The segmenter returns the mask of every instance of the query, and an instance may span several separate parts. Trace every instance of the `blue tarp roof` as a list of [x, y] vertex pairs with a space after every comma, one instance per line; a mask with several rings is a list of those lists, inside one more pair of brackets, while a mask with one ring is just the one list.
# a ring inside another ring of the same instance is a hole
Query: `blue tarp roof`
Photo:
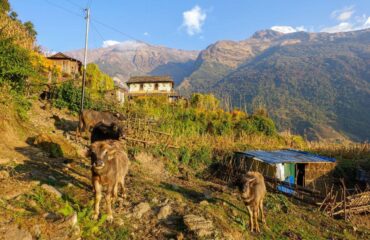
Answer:
[[302, 151], [295, 150], [289, 149], [285, 149], [287, 150], [269, 151], [263, 151], [259, 150], [253, 151], [239, 152], [242, 154], [244, 154], [257, 160], [271, 164], [284, 163], [301, 163], [324, 162], [330, 162], [332, 163], [336, 161], [334, 158], [331, 158], [310, 153]]

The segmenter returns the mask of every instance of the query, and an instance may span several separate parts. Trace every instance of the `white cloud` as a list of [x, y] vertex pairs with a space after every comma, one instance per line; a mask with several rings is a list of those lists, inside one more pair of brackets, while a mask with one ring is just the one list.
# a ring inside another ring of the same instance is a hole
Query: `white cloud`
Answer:
[[151, 35], [147, 32], [144, 32], [143, 34], [144, 36], [148, 36]]
[[355, 12], [354, 7], [355, 6], [351, 6], [338, 10], [336, 10], [331, 13], [331, 17], [339, 21], [343, 22], [349, 20]]
[[360, 15], [354, 15], [355, 11], [354, 6], [350, 6], [344, 8], [340, 10], [336, 10], [331, 13], [331, 17], [339, 21], [339, 23], [333, 26], [325, 27], [321, 29], [321, 32], [335, 33], [336, 32], [343, 32], [361, 30], [361, 29], [370, 28], [370, 17], [368, 17], [364, 14]]
[[285, 34], [290, 33], [292, 33], [300, 31], [307, 31], [307, 29], [303, 26], [296, 27], [288, 26], [274, 26], [270, 28], [272, 29], [271, 30], [277, 31]]
[[190, 10], [183, 12], [183, 22], [182, 26], [186, 27], [186, 29], [187, 33], [191, 36], [202, 32], [202, 26], [207, 16], [204, 10], [203, 10], [197, 5]]
[[110, 40], [106, 40], [105, 42], [104, 40], [102, 47], [104, 48], [113, 46], [117, 46], [115, 48], [119, 49], [120, 50], [127, 50], [136, 49], [142, 46], [146, 45], [146, 44], [141, 42], [128, 40], [126, 41], [118, 42], [120, 41]]
[[111, 40], [105, 40], [107, 41], [103, 41], [102, 47], [104, 48], [112, 46], [119, 44], [121, 43], [119, 41]]
[[370, 17], [368, 17], [363, 26], [366, 28], [370, 28]]
[[348, 22], [342, 22], [334, 26], [328, 27], [321, 29], [321, 32], [335, 33], [336, 32], [343, 32], [354, 31], [363, 29], [368, 28], [370, 28], [370, 17], [363, 16], [361, 17], [357, 17], [357, 19], [356, 21]]
[[327, 27], [322, 29], [321, 32], [325, 32], [332, 33], [339, 32], [343, 32], [355, 30], [352, 24], [347, 22], [343, 22], [331, 27]]

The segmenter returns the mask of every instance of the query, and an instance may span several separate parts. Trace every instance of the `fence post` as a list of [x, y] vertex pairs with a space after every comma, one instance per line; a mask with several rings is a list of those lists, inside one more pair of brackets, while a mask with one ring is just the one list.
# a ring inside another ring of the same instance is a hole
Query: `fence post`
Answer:
[[347, 220], [347, 215], [346, 206], [347, 208], [346, 203], [346, 187], [344, 181], [344, 180], [342, 177], [340, 180], [342, 185], [343, 191], [343, 196], [342, 194], [343, 198], [344, 212], [344, 218], [346, 222]]

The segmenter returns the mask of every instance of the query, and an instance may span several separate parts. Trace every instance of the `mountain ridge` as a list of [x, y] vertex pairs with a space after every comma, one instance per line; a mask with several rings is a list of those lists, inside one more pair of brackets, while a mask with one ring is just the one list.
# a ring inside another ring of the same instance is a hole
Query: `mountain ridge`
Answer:
[[[170, 75], [174, 78], [175, 82], [178, 82], [192, 70], [193, 62], [197, 56], [198, 52], [196, 51], [192, 51], [182, 50], [160, 46], [151, 45], [133, 41], [127, 41], [109, 47], [93, 49], [88, 52], [88, 62], [93, 62], [98, 64], [102, 70], [112, 76], [115, 80], [115, 82], [121, 84], [127, 81], [131, 75], [148, 75], [153, 74], [166, 75]], [[67, 54], [78, 59], [83, 59], [83, 51], [81, 50], [67, 52]], [[177, 71], [173, 71], [172, 67], [177, 69]]]

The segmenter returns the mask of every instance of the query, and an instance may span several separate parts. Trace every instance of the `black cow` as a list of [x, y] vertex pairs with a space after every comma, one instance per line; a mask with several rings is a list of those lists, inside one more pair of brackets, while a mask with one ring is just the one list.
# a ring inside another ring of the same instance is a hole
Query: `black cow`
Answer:
[[121, 126], [120, 126], [116, 123], [112, 123], [108, 125], [103, 123], [99, 123], [94, 126], [94, 127], [91, 134], [91, 143], [93, 143], [97, 141], [112, 140], [119, 140], [125, 138], [124, 132]]

